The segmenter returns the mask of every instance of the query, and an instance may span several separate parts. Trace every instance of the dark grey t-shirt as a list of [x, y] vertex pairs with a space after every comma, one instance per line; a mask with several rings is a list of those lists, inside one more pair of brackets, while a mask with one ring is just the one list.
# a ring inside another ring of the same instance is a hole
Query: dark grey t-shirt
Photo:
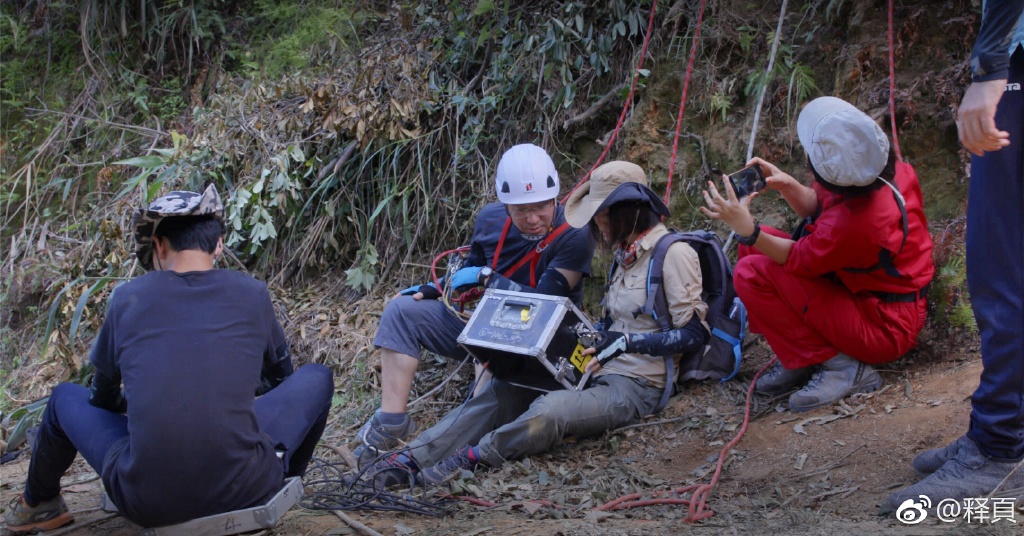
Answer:
[[[499, 275], [510, 269], [524, 256], [539, 245], [540, 241], [526, 239], [515, 225], [510, 225], [503, 241], [502, 232], [509, 217], [504, 204], [492, 203], [487, 205], [479, 212], [475, 221], [468, 266], [492, 266]], [[535, 270], [535, 276], [538, 281], [546, 270], [560, 269], [579, 272], [586, 276], [590, 274], [595, 243], [588, 228], [579, 229], [568, 227], [540, 253]], [[508, 278], [521, 285], [532, 287], [530, 265], [526, 264]], [[582, 280], [569, 292], [568, 297], [576, 304], [581, 303], [583, 284]], [[565, 223], [563, 206], [558, 203], [551, 227], [556, 228]], [[500, 242], [501, 248], [497, 266], [492, 265]]]
[[130, 519], [148, 526], [157, 526], [247, 507], [266, 501], [283, 485], [283, 471], [270, 439], [258, 429], [254, 408], [255, 395], [263, 366], [287, 357], [287, 343], [264, 284], [243, 273], [224, 270], [178, 273], [167, 271], [150, 272], [119, 287], [110, 298], [109, 310], [90, 356], [98, 374], [123, 382], [127, 409], [129, 438], [111, 449], [105, 461], [102, 476], [114, 501]]

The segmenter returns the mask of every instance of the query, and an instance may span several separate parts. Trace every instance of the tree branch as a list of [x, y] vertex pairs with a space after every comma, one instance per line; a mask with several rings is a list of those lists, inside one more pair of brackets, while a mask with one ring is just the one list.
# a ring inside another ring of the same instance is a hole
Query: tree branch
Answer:
[[624, 89], [628, 87], [628, 83], [623, 82], [612, 89], [599, 100], [582, 113], [565, 121], [562, 126], [563, 130], [567, 129], [572, 126], [588, 119], [595, 115]]

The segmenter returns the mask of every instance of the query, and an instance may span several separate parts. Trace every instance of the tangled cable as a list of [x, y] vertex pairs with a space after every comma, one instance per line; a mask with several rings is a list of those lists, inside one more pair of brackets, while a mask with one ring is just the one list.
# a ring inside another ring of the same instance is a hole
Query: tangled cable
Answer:
[[374, 486], [373, 479], [363, 479], [362, 477], [368, 467], [354, 474], [348, 472], [348, 466], [341, 462], [328, 462], [314, 457], [312, 467], [308, 470], [304, 479], [304, 485], [309, 492], [300, 503], [302, 507], [313, 510], [364, 510], [404, 512], [435, 517], [439, 517], [451, 514], [454, 501], [443, 495], [436, 498], [430, 497], [425, 487], [418, 488], [413, 473], [409, 473], [410, 487], [398, 492], [391, 492], [379, 489]]

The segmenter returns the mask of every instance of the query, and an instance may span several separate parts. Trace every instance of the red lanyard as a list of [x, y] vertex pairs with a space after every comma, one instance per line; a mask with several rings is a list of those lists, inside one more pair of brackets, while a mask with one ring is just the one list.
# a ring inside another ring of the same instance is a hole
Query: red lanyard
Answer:
[[[536, 287], [537, 283], [536, 272], [536, 268], [539, 262], [540, 254], [562, 233], [569, 228], [569, 224], [565, 222], [557, 228], [552, 231], [532, 249], [519, 259], [516, 263], [503, 273], [505, 277], [509, 278], [526, 264], [530, 262], [530, 287]], [[497, 270], [498, 262], [503, 245], [512, 224], [512, 218], [508, 217], [504, 225], [492, 262], [492, 269]]]

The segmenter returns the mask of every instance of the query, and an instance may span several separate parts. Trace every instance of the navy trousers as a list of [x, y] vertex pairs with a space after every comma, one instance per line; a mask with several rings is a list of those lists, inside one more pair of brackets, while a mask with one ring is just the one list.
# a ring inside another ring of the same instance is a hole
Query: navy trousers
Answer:
[[996, 458], [1014, 460], [1024, 456], [1024, 90], [1024, 47], [1018, 47], [1012, 55], [1007, 88], [998, 105], [996, 123], [999, 129], [1009, 132], [1011, 144], [1007, 147], [972, 159], [967, 216], [967, 277], [971, 300], [980, 333], [983, 368], [979, 386], [972, 397], [971, 421], [968, 436], [976, 442], [984, 453]]
[[[26, 497], [33, 503], [51, 499], [60, 493], [60, 479], [73, 462], [76, 453], [80, 453], [93, 469], [102, 474], [106, 456], [112, 445], [128, 435], [126, 416], [95, 407], [88, 403], [89, 390], [81, 385], [62, 383], [55, 387], [47, 404], [32, 453], [25, 491]], [[304, 473], [326, 424], [333, 394], [332, 374], [329, 368], [317, 363], [301, 367], [279, 385], [255, 401], [255, 411], [259, 429], [271, 438], [278, 450], [284, 451], [283, 463], [285, 476], [300, 476]]]

